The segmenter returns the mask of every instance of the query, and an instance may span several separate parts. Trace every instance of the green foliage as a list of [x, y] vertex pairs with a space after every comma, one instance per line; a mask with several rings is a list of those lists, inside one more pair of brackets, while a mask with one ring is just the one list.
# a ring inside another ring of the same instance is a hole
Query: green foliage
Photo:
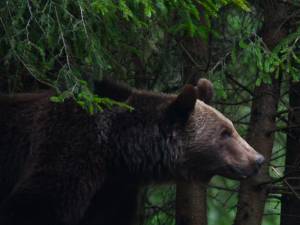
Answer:
[[[300, 72], [299, 67], [300, 63], [299, 46], [300, 29], [298, 29], [280, 41], [274, 49], [269, 49], [263, 41], [256, 33], [261, 26], [261, 22], [252, 15], [250, 14], [238, 15], [242, 12], [233, 11], [227, 15], [227, 35], [231, 38], [225, 37], [231, 40], [230, 51], [228, 55], [230, 59], [226, 64], [222, 64], [222, 70], [231, 74], [244, 73], [242, 72], [247, 70], [248, 74], [244, 76], [252, 77], [256, 77], [256, 85], [260, 85], [262, 83], [271, 83], [271, 78], [274, 73], [276, 78], [281, 74], [297, 82], [300, 78]], [[214, 73], [217, 71], [211, 71]]]
[[[123, 108], [132, 111], [133, 109], [132, 107], [124, 103], [116, 101], [112, 99], [106, 98], [102, 98], [92, 93], [90, 89], [88, 87], [86, 82], [84, 81], [79, 81], [81, 85], [73, 86], [74, 90], [75, 88], [79, 88], [82, 89], [77, 91], [73, 90], [72, 91], [68, 90], [64, 91], [60, 93], [56, 96], [52, 96], [50, 99], [52, 102], [61, 103], [65, 101], [66, 99], [71, 98], [75, 99], [75, 100], [79, 106], [80, 104], [80, 106], [91, 114], [95, 114], [94, 113], [103, 111], [104, 107], [110, 109], [115, 106]], [[80, 93], [76, 96], [74, 96], [74, 93]]]
[[133, 72], [139, 69], [136, 61], [140, 61], [144, 64], [149, 64], [151, 68], [159, 68], [161, 65], [153, 65], [153, 60], [167, 35], [173, 39], [187, 35], [195, 37], [201, 37], [207, 39], [210, 27], [201, 25], [199, 8], [203, 7], [207, 11], [206, 20], [209, 21], [209, 16], [216, 16], [218, 11], [222, 6], [233, 3], [247, 10], [247, 4], [243, 1], [236, 1], [224, 0], [220, 1], [204, 0], [198, 1], [186, 0], [181, 1], [175, 0], [127, 0], [113, 1], [91, 0], [93, 1], [79, 0], [74, 1], [68, 0], [58, 1], [54, 0], [32, 1], [13, 0], [0, 2], [0, 53], [1, 63], [0, 72], [6, 76], [6, 89], [10, 92], [26, 90], [26, 81], [29, 75], [40, 83], [53, 87], [57, 92], [59, 96], [51, 99], [58, 102], [70, 97], [74, 98], [79, 104], [90, 111], [96, 111], [101, 109], [103, 104], [116, 104], [93, 95], [89, 88], [93, 80], [101, 78], [104, 74], [122, 77], [131, 77]]
[[[237, 198], [237, 192], [239, 184], [238, 182], [222, 178], [224, 177], [214, 177], [210, 183], [210, 187], [208, 190], [208, 194], [209, 198], [208, 203], [208, 225], [226, 225], [233, 224], [233, 222], [236, 210]], [[222, 190], [217, 188], [222, 187]]]
[[[221, 6], [231, 3], [232, 1], [194, 1], [188, 0], [180, 1], [174, 0], [170, 1], [162, 0], [153, 1], [127, 0], [113, 1], [109, 0], [105, 1], [99, 0], [88, 1], [82, 0], [72, 1], [68, 0], [60, 1], [49, 0], [37, 1], [27, 1], [14, 0], [2, 2], [0, 6], [1, 20], [1, 37], [0, 41], [1, 55], [10, 72], [19, 75], [20, 71], [27, 72], [38, 80], [52, 86], [62, 89], [69, 89], [79, 80], [85, 79], [87, 71], [97, 77], [97, 74], [110, 73], [114, 72], [123, 73], [128, 68], [123, 68], [121, 59], [116, 56], [120, 53], [124, 58], [131, 53], [143, 58], [141, 46], [145, 44], [148, 38], [144, 32], [162, 32], [161, 28], [167, 28], [164, 32], [172, 32], [194, 36], [207, 36], [208, 28], [199, 25], [199, 8], [202, 4], [210, 15], [215, 15]], [[234, 1], [238, 5], [245, 8], [245, 3], [241, 1]], [[159, 22], [163, 27], [153, 26]], [[14, 69], [18, 67], [18, 72]]]
[[164, 225], [162, 224], [174, 225], [175, 223], [174, 208], [175, 190], [175, 186], [173, 185], [171, 186], [149, 187], [147, 190], [146, 195], [147, 199], [145, 208], [146, 220], [145, 225]]
[[241, 40], [239, 46], [242, 50], [245, 58], [247, 59], [252, 58], [256, 59], [256, 68], [259, 72], [259, 75], [255, 84], [260, 85], [262, 82], [267, 83], [271, 83], [271, 75], [275, 73], [277, 79], [281, 72], [285, 75], [291, 77], [295, 81], [299, 81], [300, 77], [299, 75], [300, 73], [299, 67], [300, 63], [299, 56], [300, 58], [299, 52], [296, 51], [299, 43], [300, 29], [299, 29], [282, 40], [280, 42], [272, 51], [268, 49], [260, 38], [258, 38], [253, 42], [247, 44]]
[[[232, 119], [240, 134], [245, 137], [249, 128], [250, 109], [253, 96], [251, 94], [256, 86], [265, 83], [270, 83], [273, 76], [277, 77], [282, 75], [282, 95], [279, 102], [279, 112], [283, 112], [287, 111], [289, 105], [288, 95], [286, 95], [288, 88], [289, 80], [299, 81], [300, 77], [299, 50], [299, 29], [290, 32], [290, 34], [279, 42], [273, 49], [269, 49], [259, 36], [258, 33], [261, 28], [262, 23], [260, 14], [254, 10], [250, 13], [230, 9], [224, 13], [223, 18], [226, 18], [226, 22], [218, 22], [215, 26], [218, 32], [223, 34], [214, 37], [218, 45], [221, 50], [210, 72], [210, 76], [217, 88], [217, 102], [221, 102], [217, 107]], [[234, 218], [235, 206], [237, 199], [236, 195], [230, 196], [230, 192], [219, 190], [210, 190], [210, 194], [209, 205], [210, 209], [209, 220], [209, 224], [220, 224], [214, 219], [220, 216], [219, 220], [222, 224], [227, 225], [231, 224]], [[270, 171], [271, 178], [276, 180], [283, 176], [285, 159], [286, 141], [286, 133], [276, 132]], [[269, 196], [266, 205], [264, 214], [263, 225], [280, 224], [280, 193], [274, 193]], [[277, 126], [279, 129], [287, 127], [287, 114], [282, 114], [277, 120]], [[215, 180], [219, 186], [225, 187], [231, 189], [236, 187], [229, 181], [221, 185], [219, 180]], [[282, 183], [275, 182], [281, 188], [285, 186]], [[221, 216], [226, 214], [225, 219]], [[219, 49], [214, 49], [215, 53]], [[226, 196], [230, 199], [228, 202]]]

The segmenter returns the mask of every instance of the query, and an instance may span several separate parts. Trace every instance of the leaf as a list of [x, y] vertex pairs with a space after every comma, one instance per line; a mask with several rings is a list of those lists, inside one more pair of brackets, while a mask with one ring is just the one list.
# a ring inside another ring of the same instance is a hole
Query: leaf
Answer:
[[270, 58], [266, 58], [264, 64], [263, 63], [263, 68], [266, 73], [269, 73], [270, 71]]
[[133, 12], [131, 10], [127, 5], [125, 0], [120, 0], [119, 3], [119, 8], [123, 15], [126, 20], [127, 18], [127, 20], [134, 17], [133, 14]]
[[300, 64], [300, 58], [296, 55], [294, 51], [291, 52], [291, 53], [294, 60], [299, 64]]
[[262, 82], [262, 79], [260, 75], [256, 80], [256, 81], [255, 85], [258, 86], [260, 86]]
[[198, 25], [196, 28], [196, 36], [202, 37], [200, 38], [204, 40], [204, 41], [208, 41], [209, 35], [209, 31], [207, 27], [207, 26], [202, 25]]
[[239, 47], [242, 49], [246, 49], [248, 46], [244, 41], [242, 38], [239, 42]]
[[60, 103], [64, 101], [59, 97], [55, 96], [51, 96], [50, 99], [50, 101], [57, 103]]
[[233, 64], [237, 64], [237, 51], [236, 47], [233, 47], [231, 54], [231, 59]]
[[247, 1], [241, 0], [233, 0], [234, 3], [244, 10], [248, 12], [252, 11], [251, 10]]
[[77, 101], [77, 105], [78, 104], [82, 107], [84, 107], [85, 103], [84, 101]]
[[88, 106], [88, 110], [90, 114], [94, 114], [95, 113], [94, 109], [94, 105], [93, 104], [89, 104]]

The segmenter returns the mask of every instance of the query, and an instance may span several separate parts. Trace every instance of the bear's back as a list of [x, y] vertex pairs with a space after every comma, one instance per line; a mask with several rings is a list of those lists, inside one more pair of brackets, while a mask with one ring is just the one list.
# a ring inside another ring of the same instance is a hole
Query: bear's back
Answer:
[[[49, 99], [53, 92], [44, 92], [35, 94], [18, 94], [12, 97], [0, 95], [0, 203], [25, 174], [31, 171], [30, 167], [38, 161], [39, 164], [46, 164], [57, 157], [69, 160], [64, 165], [58, 165], [56, 169], [63, 169], [72, 173], [77, 169], [80, 173], [80, 168], [88, 162], [92, 165], [97, 161], [97, 157], [102, 154], [100, 146], [102, 141], [106, 138], [110, 122], [109, 116], [111, 113], [106, 111], [95, 115], [91, 115], [79, 106], [74, 100], [70, 99], [62, 103], [53, 103]], [[77, 165], [72, 166], [73, 162]], [[57, 164], [61, 163], [57, 160]]]

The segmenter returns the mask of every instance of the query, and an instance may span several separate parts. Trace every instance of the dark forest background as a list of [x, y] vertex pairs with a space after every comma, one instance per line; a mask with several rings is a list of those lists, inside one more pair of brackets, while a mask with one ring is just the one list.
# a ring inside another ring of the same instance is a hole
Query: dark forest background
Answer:
[[[213, 105], [232, 120], [240, 133], [252, 146], [266, 157], [267, 161], [260, 174], [254, 178], [240, 183], [218, 177], [214, 178], [209, 184], [177, 184], [177, 192], [175, 186], [145, 187], [140, 194], [140, 208], [137, 221], [141, 224], [214, 225], [293, 225], [300, 224], [300, 37], [300, 2], [291, 0], [256, 0], [246, 2], [242, 0], [34, 0], [0, 0], [0, 93], [32, 92], [52, 88], [58, 93], [51, 101], [60, 102], [67, 98], [72, 98], [92, 114], [113, 103], [93, 94], [93, 82], [107, 76], [123, 81], [134, 87], [170, 93], [175, 93], [186, 83], [195, 84], [200, 77], [209, 78], [213, 83], [216, 91]], [[181, 218], [190, 218], [183, 223]]]

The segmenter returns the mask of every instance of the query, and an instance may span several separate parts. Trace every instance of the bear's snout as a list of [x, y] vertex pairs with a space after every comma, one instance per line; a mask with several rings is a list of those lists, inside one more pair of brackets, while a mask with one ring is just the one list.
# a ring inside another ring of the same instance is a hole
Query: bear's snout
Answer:
[[259, 171], [265, 161], [265, 159], [261, 154], [257, 154], [256, 156], [254, 170], [253, 174], [250, 175], [256, 175]]
[[264, 155], [263, 157], [261, 154], [257, 153], [255, 157], [255, 159], [253, 163], [252, 164], [252, 165], [248, 171], [249, 172], [245, 171], [244, 172], [244, 177], [242, 178], [246, 178], [251, 177], [257, 175], [265, 161]]
[[259, 153], [254, 149], [241, 137], [236, 133], [231, 139], [227, 139], [223, 145], [223, 150], [222, 150], [225, 167], [225, 169], [221, 168], [218, 169], [218, 174], [227, 177], [234, 179], [239, 179], [237, 180], [248, 178], [257, 174], [261, 168], [265, 161], [264, 156]]
[[265, 159], [262, 155], [258, 154], [256, 157], [256, 158], [255, 162], [257, 167], [260, 168], [265, 161]]

